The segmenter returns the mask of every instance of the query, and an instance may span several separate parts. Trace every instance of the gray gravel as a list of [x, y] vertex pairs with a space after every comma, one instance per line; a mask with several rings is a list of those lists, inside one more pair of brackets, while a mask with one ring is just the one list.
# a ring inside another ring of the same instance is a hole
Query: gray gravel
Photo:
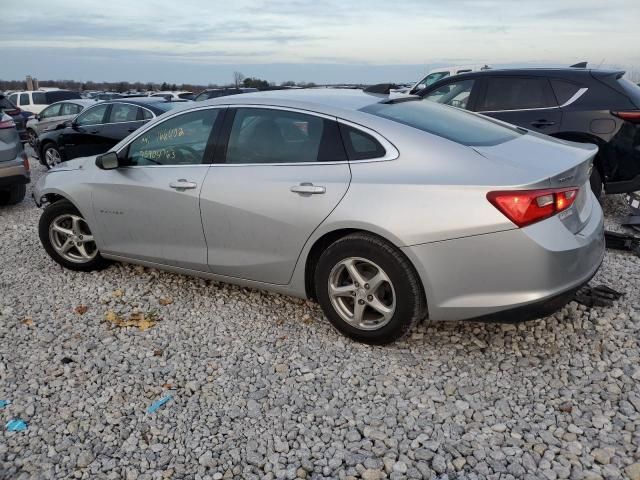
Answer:
[[[637, 340], [640, 327], [640, 258], [610, 251], [594, 283], [605, 283], [626, 294], [613, 308], [588, 310], [573, 303], [551, 317], [515, 326], [466, 323], [421, 324], [409, 339], [384, 348], [359, 345], [335, 333], [314, 303], [128, 265], [115, 265], [102, 273], [85, 274], [66, 271], [54, 264], [39, 245], [36, 227], [40, 212], [29, 199], [18, 206], [0, 209], [0, 398], [14, 402], [0, 411], [2, 424], [19, 416], [30, 424], [25, 432], [0, 432], [0, 479], [52, 478], [115, 479], [325, 478], [556, 479], [640, 478], [640, 347]], [[159, 320], [150, 330], [114, 327], [104, 320], [108, 311], [124, 317], [139, 311]], [[605, 207], [612, 216], [625, 214], [621, 198], [608, 198]], [[174, 397], [154, 414], [145, 412], [151, 403], [169, 393]], [[35, 178], [43, 171], [35, 165]]]

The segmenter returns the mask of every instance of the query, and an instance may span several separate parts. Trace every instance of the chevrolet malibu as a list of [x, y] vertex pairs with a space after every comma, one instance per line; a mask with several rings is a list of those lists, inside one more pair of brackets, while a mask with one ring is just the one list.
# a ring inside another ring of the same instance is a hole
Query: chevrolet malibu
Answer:
[[331, 323], [341, 332], [364, 343], [385, 344], [404, 336], [419, 320], [524, 320], [550, 314], [568, 301], [575, 290], [590, 280], [601, 264], [604, 252], [603, 213], [588, 184], [596, 147], [558, 140], [454, 108], [410, 98], [398, 99], [356, 91], [302, 90], [258, 93], [219, 98], [170, 111], [137, 130], [105, 154], [61, 163], [40, 179], [33, 196], [44, 209], [39, 225], [40, 240], [51, 258], [68, 269], [87, 271], [105, 268], [111, 260], [128, 262], [317, 300]]

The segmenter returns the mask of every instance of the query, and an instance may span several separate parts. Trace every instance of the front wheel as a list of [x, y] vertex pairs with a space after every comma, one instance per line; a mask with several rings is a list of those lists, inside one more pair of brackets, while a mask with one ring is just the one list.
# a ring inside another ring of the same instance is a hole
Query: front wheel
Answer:
[[42, 150], [42, 162], [49, 170], [63, 161], [62, 156], [57, 146], [52, 143], [48, 143]]
[[32, 129], [31, 128], [27, 130], [28, 138], [28, 142], [31, 147], [35, 149], [37, 146], [38, 136], [36, 132]]
[[89, 226], [78, 210], [69, 201], [59, 201], [44, 209], [39, 222], [39, 236], [43, 246], [51, 258], [59, 264], [68, 269], [80, 271], [87, 271], [100, 270], [108, 266], [109, 262], [101, 256]]
[[426, 316], [426, 302], [419, 278], [413, 267], [405, 256], [393, 246], [378, 237], [362, 233], [355, 233], [338, 240], [326, 249], [320, 257], [315, 272], [316, 295], [325, 314], [334, 326], [344, 334], [358, 341], [379, 345], [391, 343], [407, 334], [416, 323]]

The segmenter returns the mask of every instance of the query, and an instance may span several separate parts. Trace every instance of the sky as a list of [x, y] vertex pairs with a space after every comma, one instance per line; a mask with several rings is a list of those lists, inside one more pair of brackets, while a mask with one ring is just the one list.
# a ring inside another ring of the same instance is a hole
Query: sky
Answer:
[[40, 79], [159, 82], [205, 84], [230, 84], [234, 71], [280, 83], [287, 80], [323, 83], [411, 82], [431, 68], [451, 65], [488, 64], [494, 66], [538, 65], [560, 66], [588, 60], [590, 64], [640, 69], [640, 0], [412, 0], [396, 2], [387, 0], [186, 0], [174, 1], [94, 0], [0, 0], [4, 20], [0, 33], [0, 79], [21, 79], [29, 74]]

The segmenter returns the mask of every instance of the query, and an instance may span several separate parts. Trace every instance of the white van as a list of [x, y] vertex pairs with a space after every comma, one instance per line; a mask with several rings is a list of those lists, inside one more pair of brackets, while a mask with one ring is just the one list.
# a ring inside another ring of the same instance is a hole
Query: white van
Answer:
[[78, 92], [66, 90], [51, 90], [23, 91], [11, 93], [8, 97], [11, 102], [22, 110], [36, 114], [41, 112], [45, 108], [52, 103], [65, 100], [78, 99], [82, 98]]
[[478, 65], [456, 66], [436, 69], [429, 71], [427, 75], [411, 87], [406, 93], [413, 94], [442, 79], [454, 75], [490, 69], [491, 67], [485, 64], [486, 65]]

